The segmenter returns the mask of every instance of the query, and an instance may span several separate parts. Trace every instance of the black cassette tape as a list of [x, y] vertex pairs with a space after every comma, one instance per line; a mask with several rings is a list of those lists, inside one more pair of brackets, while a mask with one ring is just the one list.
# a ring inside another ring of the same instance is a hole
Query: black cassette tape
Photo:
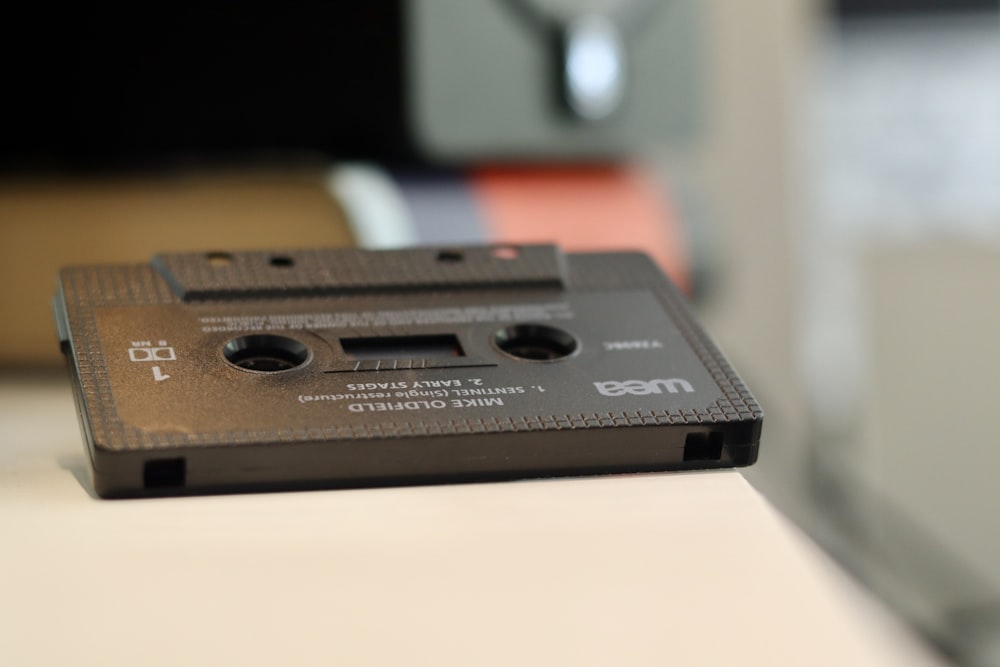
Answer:
[[364, 486], [731, 467], [755, 462], [763, 413], [738, 376], [689, 313], [682, 296], [645, 255], [631, 253], [563, 254], [549, 245], [370, 251], [342, 249], [159, 255], [148, 265], [96, 266], [64, 269], [54, 304], [60, 339], [70, 367], [97, 493], [105, 497], [301, 488]]

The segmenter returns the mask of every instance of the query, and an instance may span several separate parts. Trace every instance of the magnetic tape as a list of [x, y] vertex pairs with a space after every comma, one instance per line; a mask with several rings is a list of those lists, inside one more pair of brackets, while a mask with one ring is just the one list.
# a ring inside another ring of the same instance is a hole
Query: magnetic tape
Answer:
[[489, 480], [742, 466], [756, 461], [763, 413], [739, 377], [693, 318], [682, 297], [648, 258], [638, 253], [563, 254], [553, 246], [484, 246], [376, 251], [341, 249], [158, 255], [149, 265], [94, 266], [63, 269], [54, 307], [60, 340], [70, 368], [97, 494], [106, 497]]

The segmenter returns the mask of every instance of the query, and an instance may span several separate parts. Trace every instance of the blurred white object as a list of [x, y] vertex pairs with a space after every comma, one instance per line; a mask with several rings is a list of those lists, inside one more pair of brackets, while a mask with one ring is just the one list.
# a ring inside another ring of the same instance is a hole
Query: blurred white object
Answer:
[[327, 188], [334, 200], [341, 206], [358, 246], [367, 249], [388, 249], [405, 247], [415, 244], [416, 238], [412, 217], [398, 187], [387, 172], [374, 164], [362, 163], [346, 163], [331, 167], [326, 178]]
[[565, 42], [565, 55], [564, 72], [567, 101], [571, 109], [582, 118], [589, 120], [598, 120], [608, 117], [617, 109], [624, 95], [627, 81], [625, 51], [625, 46], [618, 29], [609, 19], [599, 15], [586, 15], [573, 20], [566, 26], [564, 38]]
[[1000, 32], [1000, 21], [994, 14], [988, 16], [855, 25], [830, 38], [822, 54], [815, 92], [819, 146], [816, 153], [818, 206], [829, 223], [846, 233], [911, 235], [928, 232], [1000, 235]]

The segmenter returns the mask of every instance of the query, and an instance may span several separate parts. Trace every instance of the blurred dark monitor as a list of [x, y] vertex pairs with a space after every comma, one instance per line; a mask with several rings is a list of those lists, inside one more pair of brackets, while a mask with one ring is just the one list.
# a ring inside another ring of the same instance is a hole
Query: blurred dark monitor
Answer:
[[403, 31], [400, 0], [355, 3], [305, 2], [290, 4], [228, 3], [211, 0], [202, 3], [159, 5], [157, 9], [130, 10], [121, 5], [71, 3], [54, 8], [42, 3], [17, 3], [3, 9], [4, 39], [0, 41], [0, 55], [4, 64], [2, 124], [0, 128], [0, 162], [5, 168], [118, 166], [197, 156], [219, 159], [277, 152], [288, 155], [335, 151], [345, 157], [363, 154], [394, 155], [404, 151], [402, 80]]
[[846, 19], [868, 17], [891, 16], [904, 16], [910, 14], [942, 14], [960, 12], [969, 12], [994, 11], [1000, 8], [1000, 0], [833, 0], [832, 4], [837, 15]]
[[[133, 166], [174, 160], [219, 161], [284, 158], [442, 161], [602, 159], [686, 133], [697, 113], [699, 0], [380, 0], [376, 2], [325, 2], [318, 0], [262, 4], [207, 0], [196, 4], [166, 4], [140, 12], [115, 5], [72, 3], [55, 7], [42, 3], [14, 3], [0, 12], [0, 58], [5, 69], [0, 91], [0, 169]], [[558, 104], [560, 60], [553, 46], [561, 28], [584, 12], [597, 13], [620, 39], [598, 43], [588, 62], [608, 73], [608, 44], [621, 44], [619, 66], [627, 73], [621, 104], [598, 122], [568, 116]]]

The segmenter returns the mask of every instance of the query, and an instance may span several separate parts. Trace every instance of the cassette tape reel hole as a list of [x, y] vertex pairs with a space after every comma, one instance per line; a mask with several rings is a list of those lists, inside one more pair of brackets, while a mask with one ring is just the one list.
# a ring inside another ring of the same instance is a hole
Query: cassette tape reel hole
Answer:
[[576, 352], [579, 346], [575, 337], [563, 330], [550, 326], [530, 324], [520, 324], [503, 328], [495, 334], [494, 344], [507, 355], [518, 359], [532, 361], [554, 361], [570, 356]]
[[261, 373], [271, 373], [291, 370], [304, 365], [311, 359], [310, 349], [299, 341], [288, 337], [266, 334], [253, 334], [238, 337], [227, 342], [223, 348], [223, 355], [229, 363], [243, 370]]

